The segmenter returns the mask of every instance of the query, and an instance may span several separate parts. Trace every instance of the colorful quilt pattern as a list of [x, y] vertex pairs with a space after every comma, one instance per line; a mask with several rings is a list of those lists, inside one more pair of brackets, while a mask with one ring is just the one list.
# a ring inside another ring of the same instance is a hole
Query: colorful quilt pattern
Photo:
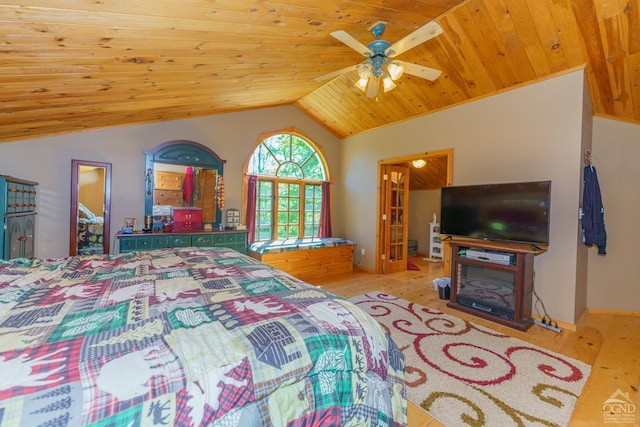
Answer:
[[282, 426], [398, 426], [406, 424], [405, 364], [403, 355], [374, 319], [350, 302], [301, 281], [249, 257], [227, 248], [179, 248], [111, 255], [89, 255], [50, 260], [16, 260], [0, 262], [0, 426]]

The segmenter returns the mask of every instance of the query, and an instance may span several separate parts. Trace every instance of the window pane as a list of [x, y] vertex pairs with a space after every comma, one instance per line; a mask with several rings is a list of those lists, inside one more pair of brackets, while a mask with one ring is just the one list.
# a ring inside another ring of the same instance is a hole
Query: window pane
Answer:
[[297, 198], [290, 198], [289, 201], [289, 210], [294, 211], [298, 211], [299, 209], [299, 199]]
[[271, 229], [273, 222], [273, 181], [259, 181], [257, 187], [256, 220], [255, 224], [256, 232], [256, 240], [272, 240]]
[[302, 165], [302, 171], [305, 179], [316, 180], [323, 180], [325, 179], [322, 165], [317, 155], [308, 160], [307, 162]]
[[272, 152], [278, 162], [283, 163], [291, 160], [291, 135], [287, 134], [278, 134], [270, 137], [264, 140], [263, 144]]
[[302, 170], [298, 164], [289, 162], [282, 165], [276, 174], [281, 177], [296, 178], [304, 178]]
[[306, 184], [305, 187], [304, 230], [304, 237], [316, 237], [318, 233], [320, 214], [322, 203], [322, 189], [321, 185], [315, 184]]
[[286, 197], [282, 197], [282, 196], [278, 198], [278, 211], [286, 211], [288, 207], [287, 204], [289, 199]]
[[279, 164], [264, 144], [260, 144], [253, 153], [248, 166], [248, 171], [249, 173], [265, 175], [275, 175]]
[[299, 216], [298, 212], [290, 212], [289, 215], [289, 224], [294, 225], [298, 225], [299, 223]]
[[292, 141], [292, 161], [293, 161], [299, 164], [303, 164], [311, 157], [315, 154], [315, 150], [305, 141], [297, 136], [293, 136]]

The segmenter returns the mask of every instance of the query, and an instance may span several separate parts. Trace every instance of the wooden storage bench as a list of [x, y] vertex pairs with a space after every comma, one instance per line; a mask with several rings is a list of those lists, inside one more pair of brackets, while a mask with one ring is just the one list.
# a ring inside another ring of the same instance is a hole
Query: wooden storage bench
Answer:
[[265, 242], [256, 242], [249, 247], [248, 255], [256, 259], [288, 273], [302, 280], [309, 281], [316, 278], [345, 273], [353, 271], [353, 253], [355, 242], [340, 238], [314, 238], [312, 239], [301, 239], [281, 240]]

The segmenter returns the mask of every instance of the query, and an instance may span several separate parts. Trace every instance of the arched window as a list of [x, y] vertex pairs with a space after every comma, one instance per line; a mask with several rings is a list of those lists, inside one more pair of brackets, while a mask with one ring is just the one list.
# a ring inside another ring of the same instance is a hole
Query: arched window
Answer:
[[[295, 131], [289, 130], [261, 136], [261, 137], [247, 164], [247, 174], [256, 176], [255, 190], [254, 225], [253, 241], [263, 241], [298, 238], [318, 237], [323, 203], [323, 182], [329, 181], [327, 167], [322, 155], [313, 142]], [[252, 208], [252, 203], [248, 203], [248, 209]]]

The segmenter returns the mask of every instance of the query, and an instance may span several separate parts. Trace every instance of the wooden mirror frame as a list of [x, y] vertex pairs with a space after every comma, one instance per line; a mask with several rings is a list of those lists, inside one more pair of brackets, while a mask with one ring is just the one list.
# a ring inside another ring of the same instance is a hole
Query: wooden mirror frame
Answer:
[[102, 215], [103, 219], [103, 254], [108, 254], [110, 247], [110, 210], [111, 188], [111, 163], [79, 160], [73, 159], [72, 164], [71, 195], [70, 214], [69, 255], [78, 255], [78, 219], [80, 196], [79, 198], [80, 186], [80, 168], [84, 166], [104, 169], [104, 179], [103, 194], [104, 194]]
[[[145, 216], [149, 215], [153, 215], [154, 185], [155, 164], [159, 163], [163, 164], [180, 165], [187, 167], [199, 167], [216, 171], [219, 176], [223, 176], [223, 167], [226, 161], [222, 159], [214, 152], [207, 147], [194, 141], [184, 140], [172, 140], [160, 144], [153, 149], [144, 152], [146, 157], [145, 170]], [[219, 208], [217, 203], [215, 203], [215, 225], [222, 223], [222, 212]]]

